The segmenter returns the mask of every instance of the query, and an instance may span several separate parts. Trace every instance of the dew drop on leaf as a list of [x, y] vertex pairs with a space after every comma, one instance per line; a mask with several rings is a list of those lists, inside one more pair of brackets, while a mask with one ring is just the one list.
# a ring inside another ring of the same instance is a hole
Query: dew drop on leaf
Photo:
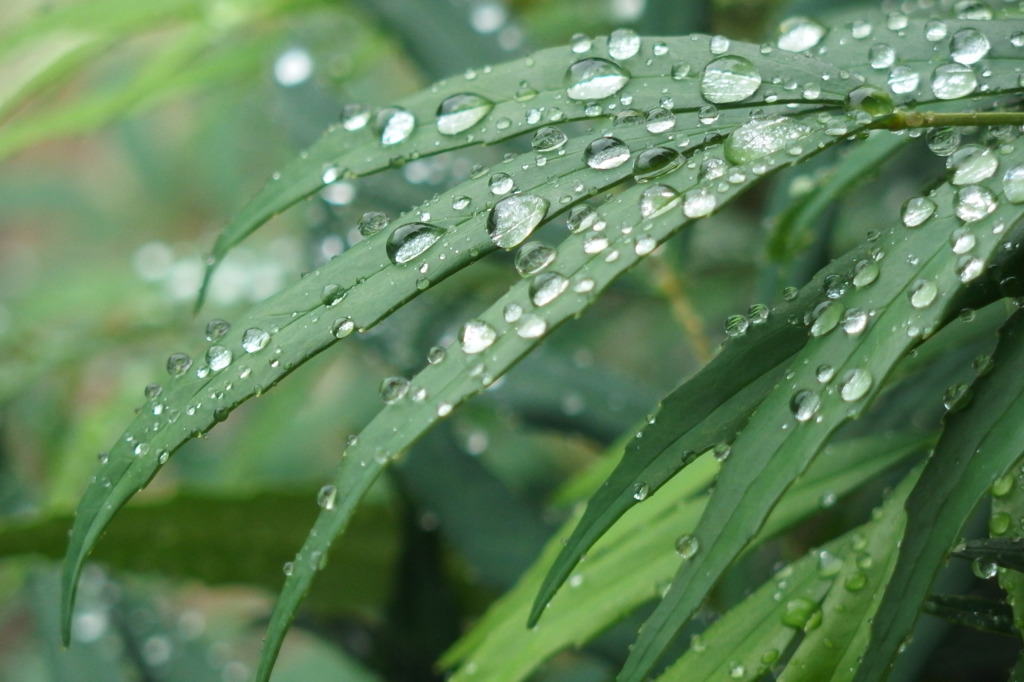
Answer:
[[413, 131], [416, 123], [414, 115], [407, 110], [397, 107], [388, 107], [378, 112], [374, 119], [373, 129], [379, 137], [382, 144], [388, 146], [399, 143], [407, 139]]
[[891, 91], [896, 94], [907, 94], [912, 93], [918, 88], [920, 81], [920, 75], [917, 71], [910, 67], [905, 65], [896, 65], [890, 71], [887, 81], [887, 83]]
[[361, 236], [368, 237], [380, 231], [386, 226], [389, 221], [387, 214], [379, 211], [370, 211], [363, 214], [357, 225], [357, 228]]
[[497, 338], [497, 333], [493, 327], [481, 320], [476, 319], [465, 323], [460, 331], [459, 338], [460, 344], [463, 351], [468, 354], [477, 354], [482, 352], [491, 346]]
[[389, 235], [386, 245], [386, 252], [390, 260], [397, 265], [409, 262], [422, 254], [439, 241], [446, 231], [444, 228], [426, 223], [410, 223], [397, 228]]
[[334, 321], [331, 325], [330, 329], [331, 333], [335, 338], [340, 339], [347, 337], [355, 330], [355, 323], [349, 318], [341, 318]]
[[843, 312], [843, 306], [837, 302], [829, 300], [819, 304], [809, 313], [810, 335], [816, 337], [822, 336], [833, 330], [839, 323], [842, 318]]
[[841, 398], [845, 401], [850, 402], [858, 400], [868, 393], [873, 383], [873, 379], [870, 373], [866, 370], [858, 368], [847, 371], [842, 377], [839, 390]]
[[803, 629], [808, 623], [813, 615], [818, 611], [818, 607], [817, 603], [809, 599], [800, 597], [787, 601], [781, 612], [781, 621], [783, 625], [797, 629]]
[[514, 186], [514, 181], [508, 174], [502, 173], [494, 173], [489, 179], [488, 185], [491, 194], [498, 196], [506, 194], [512, 190]]
[[649, 493], [649, 486], [645, 483], [639, 482], [635, 484], [634, 483], [632, 496], [637, 501], [642, 501], [646, 499]]
[[211, 371], [216, 372], [223, 370], [230, 365], [233, 357], [232, 352], [228, 349], [222, 346], [215, 345], [209, 348], [206, 354], [206, 360]]
[[634, 247], [634, 251], [637, 256], [645, 256], [653, 252], [657, 246], [657, 242], [652, 236], [644, 236], [636, 240]]
[[956, 63], [950, 63], [937, 66], [932, 75], [931, 88], [935, 97], [941, 100], [950, 100], [965, 97], [973, 93], [977, 86], [977, 77], [970, 66]]
[[549, 126], [545, 126], [537, 130], [531, 142], [531, 146], [535, 151], [544, 153], [554, 151], [562, 147], [569, 138], [561, 129]]
[[578, 61], [568, 68], [565, 78], [568, 98], [579, 101], [598, 100], [608, 97], [618, 92], [629, 82], [630, 76], [629, 72], [618, 64], [602, 58], [587, 58]]
[[1006, 171], [1003, 176], [1003, 194], [1008, 201], [1013, 204], [1017, 204], [1024, 203], [1024, 165], [1019, 165], [1011, 168]]
[[890, 45], [879, 43], [871, 47], [868, 53], [868, 62], [872, 69], [883, 69], [891, 67], [895, 63], [896, 57], [896, 52]]
[[557, 253], [556, 249], [549, 245], [542, 242], [528, 242], [521, 247], [516, 254], [514, 264], [518, 273], [524, 277], [538, 272], [554, 261]]
[[736, 165], [741, 165], [774, 153], [783, 149], [811, 132], [811, 127], [786, 117], [767, 118], [747, 122], [731, 133], [724, 144], [725, 159]]
[[694, 219], [704, 217], [711, 214], [717, 206], [717, 199], [714, 193], [704, 188], [698, 188], [687, 191], [684, 195], [683, 200], [683, 213], [688, 218]]
[[634, 30], [624, 28], [613, 30], [609, 36], [608, 43], [608, 48], [609, 54], [613, 59], [622, 60], [628, 59], [634, 56], [639, 52], [641, 44], [641, 40], [638, 34]]
[[207, 323], [205, 330], [205, 336], [206, 340], [212, 342], [218, 340], [228, 333], [231, 327], [230, 323], [222, 319], [212, 319]]
[[908, 294], [911, 305], [915, 308], [920, 309], [928, 307], [936, 300], [938, 293], [938, 288], [933, 280], [921, 278], [916, 280], [912, 283]]
[[438, 108], [437, 113], [436, 125], [439, 132], [444, 135], [456, 135], [470, 129], [486, 117], [494, 107], [494, 102], [477, 94], [467, 93], [460, 93], [451, 96], [442, 101]]
[[754, 94], [760, 86], [762, 81], [759, 71], [748, 59], [736, 56], [723, 56], [709, 62], [702, 73], [700, 81], [700, 91], [705, 100], [713, 104], [732, 103], [741, 101]]
[[630, 157], [629, 147], [619, 139], [612, 137], [600, 137], [588, 144], [584, 151], [583, 157], [589, 167], [596, 170], [607, 170], [616, 168], [627, 162]]
[[663, 184], [654, 184], [644, 190], [639, 200], [640, 215], [644, 218], [653, 218], [671, 209], [680, 203], [680, 195], [675, 189]]
[[255, 353], [266, 347], [270, 340], [270, 334], [262, 329], [256, 328], [249, 328], [243, 333], [242, 342], [243, 349], [248, 353]]
[[950, 55], [954, 62], [964, 65], [970, 65], [978, 62], [988, 54], [991, 46], [987, 37], [981, 32], [974, 28], [965, 28], [955, 32], [950, 40]]
[[797, 421], [804, 422], [808, 421], [815, 416], [819, 410], [821, 405], [821, 398], [816, 392], [808, 390], [800, 390], [793, 395], [790, 402], [790, 409]]
[[998, 160], [995, 154], [990, 148], [979, 145], [966, 145], [954, 151], [947, 157], [946, 164], [949, 180], [954, 185], [959, 186], [978, 183], [993, 176], [998, 168]]
[[341, 120], [342, 126], [345, 130], [352, 131], [358, 130], [364, 127], [369, 121], [371, 112], [366, 106], [356, 103], [352, 103], [344, 106], [341, 112]]
[[917, 227], [921, 225], [933, 215], [936, 209], [936, 203], [927, 197], [914, 197], [905, 202], [902, 208], [901, 219], [904, 225], [909, 228]]
[[530, 283], [529, 290], [531, 300], [535, 306], [540, 307], [548, 305], [562, 294], [568, 286], [568, 280], [563, 276], [557, 273], [543, 273], [536, 275]]
[[826, 384], [831, 381], [835, 374], [835, 368], [828, 364], [821, 364], [816, 370], [815, 376], [819, 383]]
[[567, 218], [567, 226], [570, 231], [575, 232], [582, 232], [591, 229], [596, 229], [598, 225], [603, 225], [600, 215], [596, 210], [585, 204], [575, 206], [571, 209]]
[[677, 120], [672, 110], [662, 107], [653, 107], [647, 114], [644, 121], [647, 131], [654, 134], [666, 132], [673, 129]]
[[746, 316], [737, 314], [728, 316], [725, 323], [725, 332], [727, 336], [734, 338], [744, 336], [749, 327], [749, 320]]
[[503, 311], [503, 317], [506, 322], [513, 323], [519, 320], [523, 314], [523, 309], [521, 305], [517, 303], [511, 302], [504, 306]]
[[319, 507], [327, 511], [333, 510], [335, 506], [338, 492], [337, 489], [334, 485], [325, 485], [318, 490], [317, 499], [317, 503]]
[[192, 360], [189, 355], [182, 353], [174, 353], [168, 357], [166, 367], [169, 375], [173, 377], [181, 377], [192, 365]]
[[667, 147], [654, 147], [640, 152], [636, 157], [633, 168], [634, 179], [638, 182], [646, 182], [665, 174], [679, 167], [682, 162], [682, 158], [678, 151]]
[[955, 267], [955, 271], [959, 280], [963, 283], [967, 283], [975, 279], [983, 273], [984, 269], [984, 261], [979, 258], [971, 256], [962, 256], [958, 261]]
[[862, 112], [872, 118], [884, 116], [893, 113], [894, 107], [892, 99], [888, 93], [871, 85], [862, 85], [849, 92], [845, 99], [846, 110], [852, 113]]
[[996, 207], [996, 199], [988, 189], [979, 185], [970, 185], [957, 190], [954, 200], [954, 211], [959, 218], [965, 222], [973, 222], [979, 220], [992, 213]]
[[436, 365], [442, 363], [446, 357], [447, 353], [445, 348], [441, 346], [433, 346], [428, 350], [427, 357], [427, 362], [431, 365]]
[[877, 279], [880, 272], [880, 266], [875, 262], [871, 260], [862, 260], [855, 263], [852, 281], [853, 285], [858, 288], [866, 286], [872, 283]]
[[410, 386], [409, 380], [403, 377], [393, 376], [384, 379], [381, 384], [379, 391], [382, 400], [387, 404], [394, 404], [400, 401], [408, 394]]
[[490, 238], [496, 245], [504, 249], [510, 249], [525, 241], [546, 216], [550, 203], [544, 198], [529, 194], [520, 194], [504, 198], [495, 205], [488, 218], [487, 231]]
[[520, 338], [529, 339], [539, 338], [546, 332], [547, 324], [545, 320], [538, 315], [528, 314], [521, 318], [516, 328], [516, 333]]
[[677, 554], [684, 559], [690, 559], [694, 557], [699, 550], [699, 540], [694, 536], [690, 534], [685, 534], [676, 539], [675, 547]]
[[970, 231], [965, 228], [957, 228], [952, 233], [950, 237], [950, 244], [952, 249], [955, 254], [965, 254], [974, 248], [976, 244], [976, 238]]
[[850, 335], [855, 335], [860, 333], [866, 328], [869, 317], [868, 312], [858, 308], [853, 307], [846, 310], [841, 322], [844, 332]]
[[925, 28], [925, 39], [930, 42], [936, 42], [945, 38], [948, 34], [948, 28], [945, 23], [936, 19], [926, 21]]
[[818, 45], [827, 33], [827, 29], [820, 24], [806, 17], [792, 17], [783, 21], [779, 27], [779, 36], [776, 44], [778, 48], [791, 52], [802, 52], [813, 48]]
[[329, 307], [334, 305], [341, 301], [346, 296], [347, 292], [344, 288], [339, 285], [333, 283], [329, 283], [324, 286], [321, 292], [321, 301], [324, 305]]

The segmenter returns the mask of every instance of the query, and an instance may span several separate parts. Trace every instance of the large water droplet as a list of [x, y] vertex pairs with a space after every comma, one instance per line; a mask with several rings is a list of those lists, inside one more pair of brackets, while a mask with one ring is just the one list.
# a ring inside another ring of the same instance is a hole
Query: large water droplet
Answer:
[[611, 57], [618, 60], [623, 60], [628, 59], [636, 55], [639, 51], [641, 44], [641, 40], [638, 34], [634, 31], [630, 29], [616, 29], [611, 32], [608, 42], [608, 50]]
[[712, 213], [717, 206], [717, 199], [714, 193], [704, 188], [696, 188], [688, 191], [684, 194], [683, 203], [683, 212], [686, 217], [694, 219], [706, 216]]
[[401, 142], [408, 138], [414, 130], [416, 122], [413, 113], [398, 107], [388, 107], [378, 112], [374, 119], [373, 129], [378, 134], [383, 145], [393, 145]]
[[829, 300], [817, 305], [809, 314], [810, 330], [810, 335], [815, 337], [822, 336], [833, 330], [839, 323], [842, 317], [843, 311], [843, 306], [835, 301]]
[[986, 56], [991, 47], [988, 38], [975, 28], [965, 28], [955, 32], [950, 41], [950, 56], [954, 61], [964, 65], [968, 65], [976, 63]]
[[561, 129], [549, 126], [545, 126], [537, 130], [531, 142], [532, 148], [536, 151], [543, 153], [554, 151], [562, 147], [567, 142], [568, 137]]
[[627, 70], [611, 61], [599, 58], [587, 58], [578, 61], [569, 67], [565, 77], [568, 97], [574, 100], [599, 100], [610, 96], [621, 90], [629, 81], [630, 75]]
[[844, 401], [851, 402], [859, 399], [868, 393], [873, 383], [873, 379], [868, 371], [860, 368], [847, 371], [842, 378], [840, 385], [840, 396]]
[[1013, 204], [1019, 204], [1024, 203], [1024, 165], [1019, 165], [1011, 168], [1006, 171], [1003, 176], [1003, 194], [1008, 201]]
[[933, 280], [921, 278], [914, 281], [909, 290], [908, 295], [911, 305], [915, 308], [921, 309], [929, 306], [936, 300], [938, 293], [938, 288], [936, 284]]
[[494, 102], [479, 95], [468, 93], [460, 93], [448, 97], [438, 106], [436, 123], [438, 131], [445, 135], [456, 135], [470, 129], [488, 115], [494, 106]]
[[977, 77], [970, 66], [954, 63], [939, 65], [933, 72], [931, 85], [933, 93], [939, 100], [950, 100], [968, 96], [977, 88]]
[[809, 622], [814, 614], [819, 611], [817, 603], [807, 598], [799, 597], [786, 602], [781, 613], [781, 623], [787, 626], [798, 629], [803, 629]]
[[917, 89], [920, 82], [920, 75], [917, 71], [906, 65], [896, 65], [890, 71], [887, 83], [891, 91], [896, 94], [908, 94], [913, 92]]
[[541, 242], [530, 242], [523, 245], [516, 254], [514, 264], [519, 274], [524, 277], [538, 272], [546, 267], [554, 261], [557, 253], [555, 249], [549, 245]]
[[793, 17], [783, 21], [779, 27], [780, 34], [776, 44], [780, 49], [792, 52], [801, 52], [817, 46], [826, 34], [827, 30], [824, 26], [806, 17]]
[[568, 286], [569, 282], [565, 277], [557, 273], [542, 273], [534, 277], [530, 284], [529, 290], [531, 300], [535, 306], [541, 307], [548, 305], [564, 292]]
[[646, 129], [652, 133], [659, 133], [666, 132], [674, 128], [676, 121], [675, 113], [671, 110], [663, 107], [653, 107], [647, 114], [644, 119]]
[[680, 203], [680, 195], [675, 189], [663, 184], [655, 184], [645, 189], [642, 193], [639, 202], [640, 213], [643, 218], [652, 218], [662, 214], [671, 209]]
[[675, 546], [676, 552], [684, 559], [690, 559], [694, 557], [699, 550], [699, 540], [694, 536], [690, 534], [685, 534], [676, 539]]
[[383, 379], [379, 391], [382, 400], [387, 404], [394, 404], [400, 401], [408, 394], [410, 387], [410, 383], [408, 379], [398, 376], [394, 376]]
[[411, 223], [397, 228], [389, 235], [386, 245], [386, 252], [390, 260], [398, 265], [411, 261], [422, 254], [439, 241], [446, 231], [444, 228], [426, 223]]
[[851, 335], [855, 335], [861, 333], [866, 328], [869, 317], [868, 312], [859, 308], [853, 307], [847, 310], [842, 319], [842, 327], [845, 333]]
[[849, 92], [845, 100], [846, 110], [855, 113], [862, 112], [872, 118], [889, 115], [894, 111], [893, 101], [889, 94], [883, 90], [870, 85], [862, 85]]
[[901, 219], [904, 225], [909, 228], [918, 227], [931, 217], [937, 208], [935, 202], [926, 197], [914, 197], [905, 202], [902, 208]]
[[482, 352], [491, 346], [497, 338], [497, 333], [493, 327], [481, 320], [475, 319], [464, 324], [460, 332], [459, 337], [460, 344], [463, 351], [468, 354], [477, 354]]
[[489, 179], [488, 184], [491, 194], [498, 196], [506, 194], [512, 190], [514, 186], [514, 181], [508, 174], [500, 172], [492, 175]]
[[192, 360], [189, 355], [182, 353], [174, 353], [168, 357], [166, 367], [169, 374], [173, 377], [179, 377], [185, 374], [192, 365]]
[[634, 177], [637, 182], [646, 182], [663, 175], [679, 167], [682, 162], [682, 157], [677, 150], [666, 147], [655, 147], [640, 152], [634, 161], [633, 172]]
[[520, 320], [516, 328], [516, 333], [520, 338], [529, 339], [539, 338], [546, 332], [547, 324], [545, 320], [539, 316], [534, 314], [525, 314]]
[[965, 145], [951, 153], [947, 158], [946, 165], [950, 182], [955, 185], [962, 185], [975, 184], [993, 176], [998, 168], [998, 160], [995, 154], [990, 148], [979, 145]]
[[336, 320], [331, 324], [330, 329], [331, 333], [335, 338], [340, 339], [344, 338], [351, 334], [355, 329], [355, 323], [349, 318], [341, 318]]
[[510, 249], [525, 241], [533, 231], [544, 219], [550, 205], [549, 201], [539, 196], [528, 194], [520, 194], [507, 197], [497, 203], [488, 217], [487, 232], [493, 242], [501, 248]]
[[242, 342], [243, 349], [248, 353], [255, 353], [266, 347], [270, 339], [270, 334], [262, 329], [256, 328], [250, 328], [243, 333]]
[[996, 207], [996, 200], [992, 193], [984, 187], [979, 185], [970, 185], [957, 190], [954, 201], [954, 211], [959, 218], [966, 222], [973, 222], [979, 220], [992, 213]]
[[220, 371], [229, 366], [233, 358], [232, 352], [228, 349], [222, 346], [210, 346], [206, 354], [206, 360], [211, 371], [216, 372]]
[[708, 63], [701, 76], [700, 85], [701, 94], [707, 101], [715, 104], [739, 102], [754, 94], [760, 86], [762, 81], [759, 71], [749, 60], [736, 56], [723, 56]]
[[984, 261], [979, 258], [971, 256], [964, 256], [958, 260], [955, 267], [955, 271], [960, 281], [964, 283], [972, 281], [982, 274], [984, 270]]
[[613, 169], [622, 165], [630, 158], [630, 151], [627, 145], [619, 139], [612, 137], [600, 137], [587, 145], [584, 151], [584, 159], [589, 167], [598, 170], [604, 170]]
[[760, 119], [747, 122], [735, 130], [726, 140], [724, 146], [725, 158], [734, 164], [744, 164], [779, 151], [811, 132], [810, 127], [786, 117], [778, 117], [769, 119]]

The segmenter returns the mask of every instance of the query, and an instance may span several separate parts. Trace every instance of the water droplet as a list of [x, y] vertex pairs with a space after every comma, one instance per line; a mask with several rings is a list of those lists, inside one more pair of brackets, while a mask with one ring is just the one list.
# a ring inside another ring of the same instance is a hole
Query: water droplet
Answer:
[[362, 129], [369, 121], [371, 112], [366, 106], [356, 103], [350, 103], [343, 107], [340, 115], [342, 126], [345, 130], [352, 131]]
[[793, 395], [790, 402], [790, 409], [797, 421], [805, 422], [811, 419], [819, 411], [821, 404], [821, 398], [817, 393], [809, 390], [800, 390]]
[[731, 315], [727, 317], [725, 325], [725, 332], [727, 336], [735, 338], [745, 335], [749, 325], [749, 321], [747, 317], [743, 315]]
[[852, 113], [858, 113], [862, 112], [871, 118], [875, 118], [888, 115], [894, 112], [894, 107], [892, 99], [888, 93], [871, 85], [862, 85], [849, 92], [845, 99], [846, 110]]
[[726, 159], [734, 164], [744, 164], [779, 151], [812, 132], [810, 127], [786, 117], [777, 117], [768, 119], [759, 119], [747, 122], [735, 130], [726, 140], [724, 150]]
[[867, 574], [861, 571], [854, 571], [848, 575], [844, 581], [844, 587], [847, 591], [856, 592], [861, 590], [866, 586], [868, 581]]
[[673, 80], [682, 80], [689, 76], [691, 69], [691, 64], [684, 62], [678, 62], [671, 67], [671, 76]]
[[206, 360], [211, 371], [216, 372], [223, 370], [230, 365], [233, 357], [232, 352], [228, 349], [222, 346], [211, 346], [206, 353]]
[[852, 280], [853, 285], [858, 288], [866, 286], [874, 282], [877, 278], [880, 272], [880, 266], [875, 262], [871, 260], [863, 260], [857, 262], [854, 267], [854, 274]]
[[969, 385], [965, 383], [957, 383], [948, 387], [944, 392], [942, 401], [945, 409], [949, 412], [955, 412], [961, 410], [969, 404], [973, 396]]
[[1003, 179], [1003, 194], [1008, 201], [1013, 204], [1019, 204], [1024, 203], [1024, 165], [1018, 165], [1007, 170], [1004, 174]]
[[667, 147], [655, 147], [640, 152], [634, 161], [633, 172], [634, 177], [637, 182], [646, 182], [663, 175], [679, 167], [682, 163], [682, 158], [678, 151]]
[[146, 385], [144, 389], [144, 395], [147, 400], [153, 400], [158, 397], [162, 392], [162, 388], [159, 384], [151, 383]]
[[780, 49], [792, 52], [802, 52], [813, 48], [818, 45], [827, 33], [827, 29], [820, 24], [806, 17], [793, 17], [783, 21], [779, 27], [780, 34], [776, 44]]
[[840, 385], [840, 395], [843, 400], [849, 402], [855, 401], [865, 396], [869, 391], [873, 383], [873, 379], [868, 371], [863, 369], [851, 369], [843, 375]]
[[630, 76], [628, 71], [614, 62], [599, 58], [587, 58], [578, 61], [569, 68], [565, 76], [568, 98], [575, 100], [599, 100], [610, 96], [618, 92], [629, 82]]
[[394, 145], [407, 139], [413, 131], [416, 124], [415, 117], [407, 110], [397, 107], [390, 107], [380, 110], [374, 119], [373, 129], [379, 135], [382, 145]]
[[998, 566], [993, 562], [988, 562], [979, 558], [972, 561], [972, 571], [976, 577], [983, 580], [987, 580], [995, 577], [998, 573]]
[[422, 254], [439, 241], [446, 231], [444, 228], [425, 223], [410, 223], [397, 228], [389, 235], [386, 245], [386, 252], [390, 260], [398, 265], [409, 262]]
[[950, 237], [950, 244], [955, 254], [965, 254], [974, 248], [976, 244], [976, 238], [970, 231], [965, 228], [957, 228], [952, 233]]
[[956, 193], [954, 201], [954, 210], [957, 216], [965, 222], [973, 222], [981, 219], [992, 213], [996, 207], [995, 197], [987, 188], [977, 185], [970, 185], [959, 189]]
[[955, 32], [950, 40], [950, 55], [953, 61], [965, 65], [970, 65], [978, 62], [988, 54], [991, 46], [986, 36], [975, 28], [965, 28]]
[[809, 599], [800, 597], [790, 600], [785, 604], [781, 613], [781, 622], [785, 625], [797, 629], [803, 629], [811, 619], [812, 615], [819, 611], [817, 603]]
[[839, 574], [842, 569], [843, 560], [826, 550], [821, 550], [818, 554], [818, 567], [817, 571], [820, 578], [830, 578]]
[[902, 208], [901, 218], [904, 225], [909, 228], [920, 226], [933, 215], [936, 209], [936, 203], [927, 197], [914, 197], [905, 202]]
[[546, 126], [537, 130], [531, 142], [531, 146], [535, 151], [543, 153], [555, 151], [565, 145], [568, 139], [567, 135], [560, 129], [554, 127]]
[[256, 328], [249, 328], [244, 333], [242, 339], [242, 347], [248, 353], [255, 353], [266, 347], [270, 339], [270, 334], [262, 329]]
[[517, 321], [522, 317], [523, 309], [521, 305], [517, 303], [511, 302], [504, 306], [503, 315], [504, 320], [509, 323], [513, 323]]
[[431, 365], [436, 365], [442, 363], [446, 357], [447, 353], [445, 348], [441, 346], [433, 346], [428, 350], [427, 357], [427, 362]]
[[507, 197], [497, 203], [488, 217], [487, 232], [493, 242], [501, 248], [510, 249], [525, 241], [537, 226], [543, 221], [550, 205], [547, 199], [529, 194], [520, 194]]
[[638, 34], [632, 29], [615, 29], [610, 34], [608, 42], [608, 50], [611, 57], [618, 60], [623, 60], [628, 59], [636, 55], [639, 51], [641, 44], [641, 40]]
[[506, 194], [512, 190], [514, 186], [514, 181], [510, 176], [504, 173], [496, 173], [489, 178], [489, 189], [492, 194], [498, 196]]
[[991, 493], [993, 497], [1000, 498], [1009, 495], [1013, 490], [1015, 486], [1015, 477], [1011, 472], [995, 480], [991, 488]]
[[370, 211], [363, 214], [357, 225], [358, 232], [365, 238], [382, 230], [388, 224], [389, 220], [387, 214], [379, 211]]
[[284, 575], [289, 576], [293, 575], [294, 569], [294, 562], [288, 561], [283, 564], [282, 568]]
[[902, 65], [896, 65], [890, 71], [887, 83], [891, 91], [896, 94], [909, 94], [914, 92], [918, 88], [920, 81], [920, 74], [915, 70], [908, 66]]
[[567, 228], [573, 232], [580, 232], [592, 229], [603, 229], [604, 223], [597, 211], [584, 203], [571, 209], [567, 218]]
[[173, 377], [181, 377], [192, 365], [192, 359], [187, 354], [181, 353], [174, 353], [168, 357], [166, 367], [169, 374]]
[[1011, 529], [1013, 522], [1013, 518], [1009, 513], [1003, 512], [997, 512], [992, 514], [989, 520], [989, 532], [991, 536], [996, 537], [1006, 535]]
[[206, 326], [205, 335], [206, 340], [212, 342], [218, 340], [228, 333], [231, 327], [230, 323], [222, 319], [214, 319], [209, 321]]
[[845, 333], [852, 335], [859, 334], [866, 328], [869, 317], [868, 313], [861, 309], [852, 307], [847, 310], [844, 315], [842, 321], [842, 327]]
[[336, 487], [333, 485], [323, 485], [318, 492], [316, 500], [319, 507], [327, 511], [333, 510], [335, 506], [338, 492]]
[[354, 322], [349, 318], [341, 318], [334, 321], [331, 325], [330, 329], [331, 333], [335, 338], [340, 339], [345, 338], [353, 332], [355, 328]]
[[984, 270], [984, 261], [979, 258], [971, 256], [963, 256], [958, 261], [955, 270], [959, 280], [964, 283], [972, 281], [981, 275]]
[[321, 291], [321, 301], [324, 305], [329, 307], [334, 305], [341, 301], [347, 294], [347, 290], [336, 284], [330, 283], [325, 285]]
[[633, 498], [637, 501], [642, 501], [647, 498], [649, 491], [649, 487], [646, 483], [638, 482], [633, 487]]
[[938, 293], [938, 288], [934, 281], [922, 278], [916, 280], [912, 283], [908, 294], [911, 305], [915, 308], [922, 309], [928, 307], [936, 300]]
[[835, 375], [835, 369], [833, 366], [826, 364], [821, 364], [816, 370], [816, 378], [820, 383], [825, 384], [829, 383]]
[[760, 86], [762, 81], [759, 71], [749, 60], [736, 56], [723, 56], [708, 63], [701, 76], [700, 85], [701, 93], [705, 100], [714, 104], [739, 102], [754, 94]]
[[646, 129], [650, 132], [655, 134], [669, 131], [675, 127], [676, 119], [675, 114], [669, 109], [662, 107], [653, 107], [647, 114], [644, 121]]
[[634, 247], [634, 251], [637, 256], [645, 256], [653, 252], [657, 246], [657, 242], [652, 236], [644, 236], [636, 240]]
[[[671, 209], [680, 203], [680, 196], [673, 188], [663, 184], [655, 184], [645, 189], [642, 193], [639, 202], [640, 215], [644, 218], [652, 218], [662, 214]], [[1022, 187], [1024, 187], [1024, 175], [1022, 175]]]
[[933, 72], [931, 85], [933, 94], [940, 100], [950, 100], [968, 96], [977, 88], [977, 77], [970, 66], [956, 63], [939, 65]]
[[438, 108], [436, 124], [439, 132], [445, 135], [457, 135], [473, 127], [488, 115], [494, 106], [494, 102], [479, 95], [468, 93], [459, 93], [451, 96], [442, 101]]
[[704, 188], [696, 188], [686, 192], [683, 198], [683, 212], [686, 217], [693, 219], [707, 216], [713, 212], [717, 206], [717, 199], [715, 194]]
[[684, 559], [690, 559], [694, 557], [699, 550], [699, 542], [698, 538], [690, 534], [685, 534], [676, 539], [675, 547], [677, 554]]
[[950, 182], [955, 185], [961, 185], [975, 184], [993, 176], [998, 168], [998, 159], [990, 148], [979, 145], [966, 145], [954, 151], [947, 157], [946, 166]]
[[536, 275], [530, 283], [529, 291], [531, 300], [535, 306], [540, 307], [548, 305], [564, 292], [568, 286], [568, 280], [563, 276], [557, 273], [550, 272], [547, 272]]
[[835, 301], [829, 300], [818, 304], [809, 314], [810, 331], [810, 335], [816, 337], [822, 336], [833, 330], [839, 323], [842, 318], [843, 312], [843, 306]]
[[871, 47], [868, 54], [868, 62], [872, 69], [884, 69], [890, 67], [895, 63], [896, 57], [896, 52], [890, 45], [884, 44], [876, 44]]
[[729, 675], [731, 679], [742, 679], [746, 673], [746, 667], [741, 663], [733, 661], [729, 663]]
[[382, 399], [386, 404], [395, 404], [404, 398], [409, 393], [410, 384], [409, 380], [403, 377], [393, 376], [384, 379], [380, 385], [379, 392]]
[[619, 139], [612, 137], [600, 137], [590, 143], [584, 151], [584, 159], [589, 167], [598, 170], [605, 170], [617, 168], [630, 159], [630, 151], [627, 145]]
[[527, 314], [522, 317], [515, 331], [520, 338], [528, 339], [539, 338], [546, 332], [547, 324], [545, 320], [537, 315], [531, 314]]
[[481, 320], [475, 319], [464, 324], [460, 332], [459, 339], [462, 350], [468, 354], [477, 354], [482, 352], [491, 346], [497, 338], [497, 333], [493, 327]]
[[524, 277], [538, 272], [546, 267], [555, 260], [557, 253], [556, 249], [547, 244], [540, 242], [530, 242], [523, 245], [516, 254], [514, 264], [519, 274]]

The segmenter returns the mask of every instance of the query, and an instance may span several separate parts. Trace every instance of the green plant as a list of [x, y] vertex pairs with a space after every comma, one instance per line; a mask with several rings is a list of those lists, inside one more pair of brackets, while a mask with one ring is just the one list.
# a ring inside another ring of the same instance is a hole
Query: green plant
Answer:
[[[215, 319], [206, 329], [210, 345], [195, 358], [177, 352], [167, 360], [168, 380], [147, 387], [147, 402], [107, 454], [78, 507], [62, 578], [64, 638], [69, 641], [75, 593], [85, 558], [126, 502], [149, 483], [174, 452], [337, 341], [348, 343], [433, 294], [484, 289], [479, 309], [458, 308], [457, 339], [431, 348], [411, 378], [392, 376], [380, 385], [384, 406], [344, 448], [334, 479], [316, 494], [320, 512], [286, 575], [269, 627], [256, 679], [267, 680], [284, 637], [336, 541], [377, 479], [417, 441], [471, 398], [486, 391], [565, 322], [570, 325], [636, 264], [653, 261], [686, 327], [694, 332], [692, 305], [673, 271], [685, 259], [664, 253], [698, 222], [717, 220], [734, 206], [776, 205], [759, 280], [772, 299], [728, 318], [723, 348], [624, 438], [563, 496], [589, 502], [558, 531], [532, 566], [441, 661], [456, 679], [523, 679], [560, 650], [587, 642], [649, 602], [656, 602], [618, 674], [621, 680], [645, 679], [674, 657], [661, 678], [879, 679], [887, 675], [922, 609], [1012, 635], [1020, 630], [1018, 461], [1024, 441], [1024, 318], [1012, 302], [1018, 297], [1024, 180], [1019, 103], [1024, 22], [1015, 11], [962, 2], [947, 10], [869, 13], [862, 8], [824, 18], [787, 20], [772, 47], [701, 34], [647, 38], [626, 29], [457, 76], [382, 108], [347, 107], [340, 122], [272, 179], [220, 234], [211, 254], [199, 304], [226, 254], [274, 215], [327, 187], [476, 145], [509, 145], [506, 160], [481, 166], [401, 216], [367, 213], [359, 224], [362, 240], [227, 324]], [[1005, 602], [931, 594], [935, 578], [950, 552], [975, 560], [981, 574], [998, 575]], [[716, 595], [722, 617], [702, 630], [693, 622], [717, 586], [738, 584], [750, 595]], [[867, 201], [865, 178], [870, 192], [897, 181], [906, 188], [899, 214]], [[991, 499], [990, 538], [961, 543], [978, 502]], [[814, 540], [771, 541], [798, 526]], [[857, 512], [877, 504], [883, 486], [892, 488], [868, 520]], [[849, 516], [833, 515], [834, 504], [852, 497]], [[784, 564], [756, 590], [773, 558]], [[621, 335], [647, 353], [642, 334]], [[749, 194], [768, 180], [769, 200]], [[824, 508], [828, 523], [807, 522]], [[479, 267], [484, 280], [463, 279]]]

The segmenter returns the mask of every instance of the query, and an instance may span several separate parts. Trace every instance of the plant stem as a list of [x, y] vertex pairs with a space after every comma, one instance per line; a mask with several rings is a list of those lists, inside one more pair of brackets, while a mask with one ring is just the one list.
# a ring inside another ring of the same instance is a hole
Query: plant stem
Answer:
[[871, 123], [870, 128], [891, 130], [896, 131], [910, 129], [949, 126], [985, 126], [1024, 125], [1024, 112], [1010, 112], [1006, 111], [992, 112], [962, 112], [952, 113], [905, 111], [900, 110]]
[[703, 322], [686, 292], [683, 280], [664, 260], [659, 254], [655, 253], [648, 258], [653, 267], [656, 283], [669, 301], [674, 316], [686, 334], [696, 358], [703, 365], [711, 359], [711, 346], [706, 333]]

